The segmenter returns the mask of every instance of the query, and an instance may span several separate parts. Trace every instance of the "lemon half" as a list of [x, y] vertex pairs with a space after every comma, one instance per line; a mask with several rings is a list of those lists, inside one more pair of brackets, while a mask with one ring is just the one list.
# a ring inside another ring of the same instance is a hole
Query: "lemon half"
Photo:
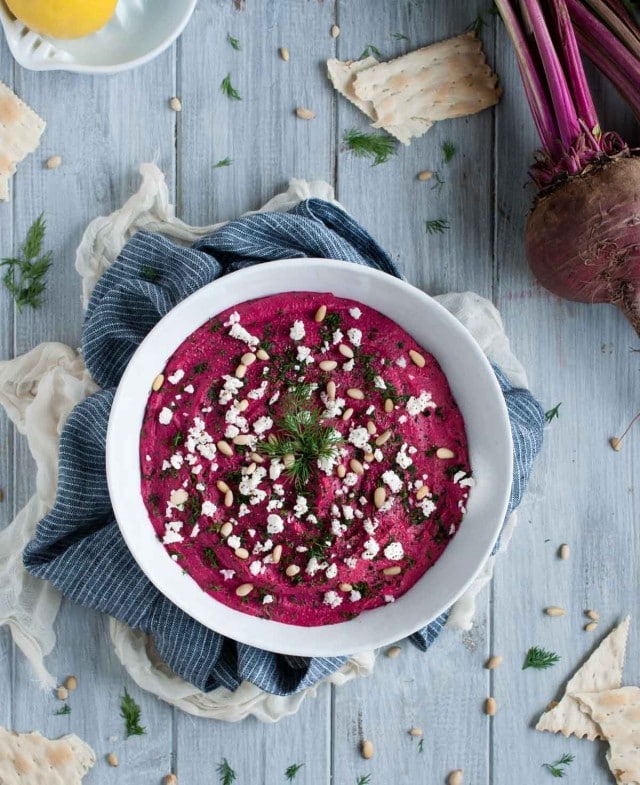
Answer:
[[78, 38], [94, 33], [105, 25], [111, 18], [115, 10], [118, 0], [5, 0], [12, 13], [29, 28], [41, 34], [63, 39]]

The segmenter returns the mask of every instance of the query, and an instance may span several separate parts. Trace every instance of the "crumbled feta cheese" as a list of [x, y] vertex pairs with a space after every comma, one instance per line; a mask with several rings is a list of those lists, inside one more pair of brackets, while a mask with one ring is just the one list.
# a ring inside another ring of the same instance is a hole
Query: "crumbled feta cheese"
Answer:
[[336, 537], [340, 537], [343, 535], [347, 528], [345, 524], [341, 523], [337, 518], [333, 518], [330, 523], [331, 533]]
[[378, 527], [378, 522], [376, 519], [370, 520], [372, 519], [366, 519], [363, 523], [363, 527], [366, 533], [370, 535], [373, 535]]
[[184, 538], [180, 533], [183, 525], [182, 521], [168, 521], [165, 525], [165, 533], [162, 542], [166, 545], [183, 542]]
[[260, 435], [271, 429], [273, 426], [273, 421], [271, 417], [266, 416], [262, 416], [257, 419], [253, 424], [253, 428], [256, 434]]
[[258, 400], [264, 397], [268, 384], [268, 380], [263, 380], [260, 386], [248, 392], [247, 397], [253, 400]]
[[191, 384], [188, 385], [184, 387], [184, 392], [190, 394], [194, 393], [194, 386]]
[[395, 598], [393, 595], [385, 594], [383, 598], [385, 602], [387, 604], [395, 602]]
[[375, 406], [373, 405], [371, 405], [367, 408], [366, 413], [369, 417], [370, 416], [375, 412]]
[[374, 379], [374, 386], [379, 389], [383, 390], [387, 389], [387, 386], [381, 376], [376, 376]]
[[335, 467], [339, 460], [339, 456], [337, 452], [329, 456], [322, 456], [317, 459], [317, 464], [318, 468], [328, 476], [332, 475]]
[[336, 591], [330, 590], [324, 594], [323, 602], [327, 605], [334, 609], [341, 605], [343, 599]]
[[341, 330], [339, 329], [338, 329], [332, 333], [332, 341], [333, 345], [335, 345], [341, 342], [343, 338], [343, 334]]
[[183, 369], [177, 369], [172, 375], [168, 376], [168, 381], [174, 385], [178, 384], [180, 380], [184, 377], [185, 373]]
[[273, 490], [277, 495], [282, 496], [284, 495], [284, 487], [280, 484], [274, 484], [273, 486]]
[[202, 492], [204, 492], [206, 488], [206, 486], [202, 483], [197, 483], [195, 487], [197, 491]]
[[265, 594], [262, 600], [263, 605], [265, 605], [273, 603], [273, 596], [269, 594]]
[[413, 462], [407, 453], [407, 448], [409, 446], [405, 443], [403, 443], [395, 458], [395, 463], [403, 469], [407, 469]]
[[332, 401], [325, 392], [320, 393], [320, 397], [326, 409], [325, 417], [330, 418], [334, 418], [341, 415], [346, 402], [344, 398], [337, 397]]
[[332, 579], [336, 577], [338, 572], [338, 569], [336, 564], [331, 564], [327, 569], [325, 574], [328, 579]]
[[220, 572], [223, 577], [225, 581], [230, 580], [234, 577], [236, 573], [235, 570], [229, 569], [221, 569]]
[[223, 326], [228, 327], [239, 322], [240, 320], [240, 314], [236, 311], [235, 311], [231, 313], [227, 322], [224, 322]]
[[373, 560], [378, 553], [380, 549], [380, 547], [376, 540], [371, 537], [365, 542], [364, 551], [361, 558], [368, 560]]
[[167, 407], [163, 407], [163, 409], [159, 413], [158, 417], [158, 421], [163, 425], [167, 425], [171, 423], [173, 417], [173, 413], [171, 409]]
[[356, 602], [360, 600], [362, 596], [360, 592], [356, 590], [352, 590], [350, 593], [350, 601], [352, 602]]
[[317, 524], [318, 520], [316, 516], [312, 514], [308, 514], [306, 520], [314, 525]]
[[201, 514], [207, 517], [212, 517], [217, 510], [217, 506], [211, 501], [208, 500], [203, 502], [201, 509]]
[[382, 479], [384, 483], [388, 486], [392, 493], [397, 493], [401, 490], [403, 486], [403, 482], [393, 470], [388, 470], [382, 474]]
[[349, 308], [349, 313], [353, 318], [357, 320], [361, 318], [362, 312], [358, 307], [354, 307], [350, 309]]
[[276, 390], [273, 395], [269, 398], [269, 404], [272, 405], [276, 403], [279, 400], [280, 396], [280, 391]]
[[290, 329], [290, 336], [292, 340], [297, 341], [302, 340], [306, 334], [304, 324], [301, 320], [296, 320], [293, 324]]
[[399, 356], [395, 361], [397, 365], [401, 368], [406, 368], [407, 364], [407, 359], [403, 356]]
[[311, 557], [306, 565], [305, 572], [310, 575], [313, 576], [319, 571], [326, 569], [327, 565], [326, 563], [320, 563], [316, 557]]
[[356, 359], [352, 358], [342, 364], [342, 370], [349, 372], [351, 372], [354, 368], [355, 364], [355, 360]]
[[308, 502], [305, 496], [297, 495], [296, 503], [293, 509], [294, 515], [298, 518], [300, 518], [308, 512]]
[[348, 436], [348, 441], [356, 447], [356, 448], [364, 450], [366, 452], [370, 452], [370, 447], [369, 443], [370, 435], [365, 427], [357, 427], [351, 429]]
[[402, 544], [399, 542], [395, 541], [387, 545], [384, 550], [384, 554], [386, 558], [392, 561], [397, 561], [401, 560], [404, 556], [404, 552]]
[[227, 538], [226, 543], [231, 549], [235, 550], [241, 546], [241, 538], [237, 535], [232, 534]]
[[342, 508], [342, 513], [345, 520], [352, 520], [354, 516], [354, 512], [353, 507], [352, 507], [348, 505], [343, 505]]
[[250, 573], [254, 576], [260, 575], [264, 569], [261, 560], [257, 560], [250, 563], [249, 568]]
[[193, 527], [193, 528], [190, 535], [191, 538], [195, 538], [199, 534], [200, 530], [199, 524], [197, 522]]
[[350, 341], [354, 346], [359, 347], [361, 344], [362, 335], [362, 331], [356, 328], [351, 328], [347, 331], [347, 335]]
[[282, 517], [274, 513], [272, 513], [267, 516], [267, 530], [269, 534], [277, 534], [282, 532], [284, 528], [284, 523]]
[[350, 569], [354, 569], [357, 565], [357, 558], [353, 557], [349, 557], [345, 559], [344, 558], [344, 562]]
[[422, 390], [420, 394], [417, 398], [415, 396], [411, 396], [406, 403], [406, 408], [409, 414], [413, 416], [422, 413], [428, 408], [436, 408], [436, 403], [432, 401], [431, 393]]
[[245, 328], [241, 326], [239, 322], [235, 322], [231, 327], [228, 333], [230, 337], [238, 340], [248, 345], [252, 349], [257, 348], [260, 342], [258, 338], [250, 334]]
[[310, 364], [314, 362], [314, 359], [311, 355], [311, 349], [305, 346], [299, 345], [297, 349], [297, 359], [299, 362], [303, 362], [307, 364]]
[[436, 505], [430, 497], [426, 497], [417, 503], [417, 505], [421, 510], [426, 518], [430, 517], [436, 509]]
[[181, 468], [184, 462], [184, 458], [182, 453], [179, 452], [172, 455], [170, 459], [170, 463], [172, 467], [178, 470]]
[[357, 484], [358, 480], [358, 475], [353, 472], [348, 472], [344, 478], [343, 482], [346, 488], [353, 487]]

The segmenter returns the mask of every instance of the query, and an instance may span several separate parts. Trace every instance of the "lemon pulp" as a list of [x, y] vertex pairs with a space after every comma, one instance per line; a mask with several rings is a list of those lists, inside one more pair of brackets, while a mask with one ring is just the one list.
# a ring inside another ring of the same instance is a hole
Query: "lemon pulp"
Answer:
[[86, 36], [102, 28], [111, 18], [115, 10], [118, 0], [5, 0], [12, 13], [29, 28], [43, 35], [65, 39]]

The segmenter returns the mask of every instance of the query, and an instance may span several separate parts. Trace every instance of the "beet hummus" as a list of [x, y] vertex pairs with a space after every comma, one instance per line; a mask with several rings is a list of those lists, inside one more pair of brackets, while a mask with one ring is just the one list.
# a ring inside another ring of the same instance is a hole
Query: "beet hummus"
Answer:
[[281, 294], [243, 303], [207, 321], [181, 344], [153, 384], [143, 423], [140, 442], [143, 498], [156, 533], [171, 556], [200, 587], [223, 604], [252, 615], [307, 627], [337, 623], [399, 598], [437, 561], [460, 525], [472, 484], [464, 422], [439, 363], [394, 322], [364, 304], [326, 294], [301, 292]]

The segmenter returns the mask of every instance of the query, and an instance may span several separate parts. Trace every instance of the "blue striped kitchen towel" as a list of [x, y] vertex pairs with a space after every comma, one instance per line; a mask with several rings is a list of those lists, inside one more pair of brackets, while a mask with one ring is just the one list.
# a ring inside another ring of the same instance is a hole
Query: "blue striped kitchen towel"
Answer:
[[[108, 614], [152, 636], [159, 655], [172, 670], [205, 692], [220, 686], [233, 690], [245, 679], [272, 694], [287, 695], [305, 689], [339, 669], [346, 658], [309, 658], [289, 657], [259, 650], [223, 637], [195, 621], [165, 598], [142, 573], [123, 541], [111, 507], [105, 472], [105, 445], [107, 425], [115, 388], [136, 348], [155, 324], [183, 299], [218, 277], [245, 267], [277, 259], [315, 257], [336, 258], [376, 268], [396, 277], [401, 275], [392, 260], [350, 216], [333, 204], [314, 199], [300, 203], [288, 213], [258, 213], [232, 222], [186, 249], [161, 236], [147, 233], [136, 234], [97, 283], [89, 305], [81, 340], [86, 363], [93, 377], [103, 389], [78, 405], [69, 417], [60, 441], [58, 491], [52, 512], [39, 522], [35, 536], [24, 551], [24, 564], [30, 573], [51, 583], [72, 600]], [[513, 388], [497, 370], [511, 420], [514, 445], [514, 480], [508, 515], [519, 505], [534, 459], [542, 444], [543, 410], [527, 390]], [[424, 651], [435, 641], [446, 619], [446, 613], [411, 638]]]

